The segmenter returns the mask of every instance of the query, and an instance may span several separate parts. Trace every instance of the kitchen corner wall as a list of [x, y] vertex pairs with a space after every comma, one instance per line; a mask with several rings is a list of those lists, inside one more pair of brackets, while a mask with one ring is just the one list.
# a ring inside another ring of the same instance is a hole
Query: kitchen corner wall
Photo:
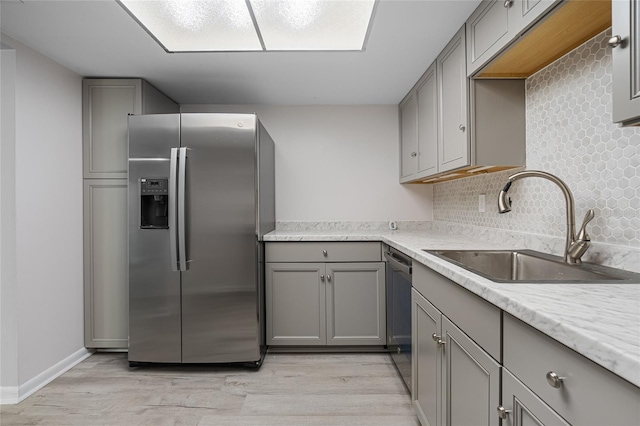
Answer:
[[339, 221], [353, 222], [404, 221], [429, 221], [432, 217], [431, 195], [433, 189], [426, 185], [399, 185], [399, 155], [398, 112], [397, 105], [355, 106], [335, 105], [325, 106], [211, 105], [181, 105], [181, 112], [256, 112], [275, 142], [276, 182], [276, 221], [316, 222]]
[[[640, 248], [640, 127], [624, 128], [612, 122], [612, 57], [607, 41], [611, 34], [607, 30], [531, 77], [526, 81], [527, 137], [527, 170], [537, 169], [556, 174], [570, 186], [576, 201], [576, 222], [579, 227], [588, 208], [594, 209], [596, 217], [588, 228], [593, 242], [636, 248]], [[513, 170], [442, 183], [434, 185], [434, 220], [530, 233], [564, 238], [566, 225], [564, 199], [558, 187], [544, 179], [530, 178], [515, 182], [510, 191], [513, 202], [512, 213], [501, 215], [497, 213], [497, 195]], [[481, 193], [487, 195], [487, 213], [478, 213], [478, 197]]]
[[[2, 35], [2, 48], [15, 54], [14, 109], [12, 115], [2, 110], [2, 190], [1, 196], [2, 228], [1, 277], [2, 307], [11, 306], [11, 312], [2, 312], [2, 326], [0, 387], [2, 403], [15, 402], [49, 381], [88, 353], [83, 345], [82, 185], [82, 170], [81, 77], [23, 44]], [[14, 141], [5, 140], [5, 125], [15, 128]], [[10, 366], [3, 357], [8, 353], [12, 359]], [[3, 85], [2, 92], [4, 108], [6, 92]], [[7, 325], [12, 328], [7, 335]]]

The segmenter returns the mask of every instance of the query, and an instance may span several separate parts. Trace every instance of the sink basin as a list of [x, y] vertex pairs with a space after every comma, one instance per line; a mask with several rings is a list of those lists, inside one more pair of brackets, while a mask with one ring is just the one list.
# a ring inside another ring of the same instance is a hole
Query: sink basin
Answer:
[[640, 274], [630, 272], [598, 265], [585, 263], [578, 265], [570, 265], [563, 262], [562, 258], [531, 250], [480, 251], [468, 250], [423, 250], [444, 259], [493, 281], [509, 283], [526, 282], [550, 283], [554, 282], [581, 283], [640, 283]]

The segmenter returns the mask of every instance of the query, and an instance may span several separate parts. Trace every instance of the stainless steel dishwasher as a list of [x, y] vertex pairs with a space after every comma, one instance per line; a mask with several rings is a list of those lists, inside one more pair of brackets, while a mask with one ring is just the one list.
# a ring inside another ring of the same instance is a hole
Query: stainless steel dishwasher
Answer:
[[412, 348], [411, 317], [412, 260], [410, 257], [387, 245], [383, 245], [384, 253], [387, 264], [386, 272], [387, 276], [387, 316], [387, 346], [394, 362], [407, 387], [411, 391], [412, 364], [411, 359]]

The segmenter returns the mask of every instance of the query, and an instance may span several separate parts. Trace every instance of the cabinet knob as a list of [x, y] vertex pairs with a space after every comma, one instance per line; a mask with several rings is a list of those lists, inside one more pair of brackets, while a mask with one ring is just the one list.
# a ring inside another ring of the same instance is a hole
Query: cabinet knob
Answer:
[[412, 157], [416, 157], [417, 155], [417, 153], [416, 152], [412, 152], [411, 155]]
[[622, 44], [624, 40], [620, 35], [614, 35], [616, 36], [612, 36], [608, 41], [608, 45], [613, 48], [615, 48]]
[[432, 340], [434, 340], [437, 344], [440, 347], [445, 345], [447, 343], [441, 339], [441, 336], [440, 336], [435, 333], [433, 333], [432, 336]]
[[561, 377], [556, 374], [555, 372], [550, 371], [546, 374], [546, 378], [549, 385], [554, 388], [560, 388], [565, 378], [566, 377]]
[[504, 7], [506, 8], [510, 8], [512, 6], [513, 2], [513, 0], [505, 0], [504, 3]]
[[327, 275], [327, 281], [331, 282], [331, 275]]
[[507, 415], [513, 411], [505, 409], [503, 406], [498, 406], [497, 408], [498, 416], [499, 418], [504, 420], [507, 419]]
[[324, 257], [327, 257], [328, 253], [327, 254], [327, 250], [323, 250], [322, 252]]
[[325, 281], [325, 277], [324, 275], [320, 275], [320, 279], [322, 283], [323, 282]]
[[466, 128], [464, 124], [460, 124], [459, 127], [459, 129], [463, 132], [464, 132]]

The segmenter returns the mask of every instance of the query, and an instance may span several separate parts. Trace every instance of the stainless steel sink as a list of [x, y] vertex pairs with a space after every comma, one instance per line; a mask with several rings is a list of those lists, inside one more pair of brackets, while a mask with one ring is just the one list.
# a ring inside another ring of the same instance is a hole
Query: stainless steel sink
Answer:
[[509, 283], [526, 282], [549, 283], [556, 282], [579, 283], [640, 283], [640, 274], [593, 264], [584, 263], [577, 265], [571, 265], [563, 262], [562, 258], [531, 250], [489, 251], [458, 250], [423, 250], [494, 281]]

